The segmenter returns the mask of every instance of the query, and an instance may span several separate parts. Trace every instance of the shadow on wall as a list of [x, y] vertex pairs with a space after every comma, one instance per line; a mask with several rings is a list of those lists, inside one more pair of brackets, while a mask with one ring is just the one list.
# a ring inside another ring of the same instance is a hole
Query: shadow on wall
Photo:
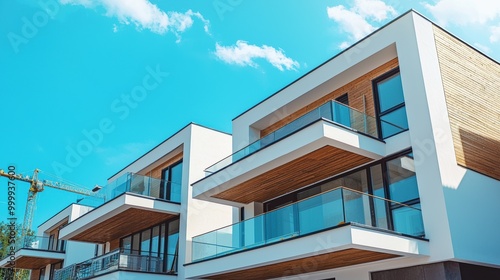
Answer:
[[[457, 162], [461, 165], [467, 168], [496, 179], [500, 181], [500, 143], [499, 139], [495, 139], [483, 136], [468, 130], [460, 128], [459, 131], [460, 140], [462, 145], [462, 150], [457, 149]], [[500, 133], [492, 130], [491, 135], [500, 134]]]

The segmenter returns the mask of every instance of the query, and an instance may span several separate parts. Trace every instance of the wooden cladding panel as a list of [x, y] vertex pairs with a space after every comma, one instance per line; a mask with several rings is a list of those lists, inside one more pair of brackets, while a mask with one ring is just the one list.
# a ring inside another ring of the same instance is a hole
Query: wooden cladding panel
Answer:
[[214, 196], [218, 198], [247, 204], [254, 201], [259, 202], [263, 202], [295, 190], [318, 181], [361, 165], [370, 161], [372, 159], [330, 146], [326, 146], [317, 150], [264, 173]]
[[63, 257], [59, 258], [44, 258], [28, 256], [23, 256], [16, 260], [16, 268], [19, 269], [24, 269], [37, 270], [48, 265], [49, 264], [55, 264], [65, 259]]
[[124, 211], [90, 228], [89, 228], [70, 239], [69, 240], [96, 243], [103, 243], [116, 240], [133, 232], [153, 226], [176, 216], [176, 215], [169, 214], [133, 208]]
[[120, 244], [120, 238], [116, 238], [118, 239], [115, 239], [111, 241], [110, 242], [110, 247], [109, 251], [112, 251], [119, 248]]
[[183, 154], [182, 152], [170, 158], [159, 165], [151, 169], [149, 168], [151, 167], [147, 167], [139, 172], [139, 174], [143, 174], [150, 177], [154, 178], [161, 179], [162, 173], [161, 175], [162, 170], [175, 163], [183, 159]]
[[337, 268], [376, 261], [398, 257], [398, 255], [376, 252], [357, 249], [348, 249], [319, 255], [269, 265], [213, 276], [205, 277], [204, 279], [226, 280], [231, 279], [242, 279], [251, 280], [279, 278], [324, 270]]
[[399, 66], [397, 57], [395, 58], [349, 83], [339, 88], [319, 99], [311, 103], [264, 129], [260, 131], [260, 136], [263, 137], [289, 123], [303, 115], [317, 108], [325, 103], [338, 97], [346, 93], [348, 94], [349, 106], [362, 112], [364, 112], [363, 97], [365, 98], [366, 114], [371, 116], [375, 115], [374, 99], [372, 85], [372, 80], [385, 73]]
[[462, 166], [500, 180], [500, 64], [488, 58], [437, 27], [434, 27], [435, 40], [451, 127], [457, 163]]

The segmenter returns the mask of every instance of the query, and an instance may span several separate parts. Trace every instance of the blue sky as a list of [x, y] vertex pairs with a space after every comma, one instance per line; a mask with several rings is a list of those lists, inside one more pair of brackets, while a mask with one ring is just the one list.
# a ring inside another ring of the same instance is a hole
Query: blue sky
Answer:
[[[397, 16], [413, 8], [496, 60], [500, 61], [500, 0], [424, 0], [420, 1], [370, 0], [341, 1], [325, 0], [310, 1], [222, 0], [207, 1], [137, 0], [10, 0], [0, 2], [0, 115], [2, 122], [0, 153], [0, 170], [14, 164], [18, 173], [31, 174], [35, 168], [42, 169], [41, 179], [62, 180], [91, 188], [96, 184], [104, 185], [107, 178], [184, 126], [191, 121], [227, 132], [231, 132], [231, 119]], [[47, 189], [39, 195], [34, 223], [35, 227], [76, 199], [76, 195], [62, 191]], [[16, 196], [18, 217], [21, 223], [28, 185], [19, 182]], [[7, 180], [0, 178], [0, 219], [7, 217], [6, 194]]]

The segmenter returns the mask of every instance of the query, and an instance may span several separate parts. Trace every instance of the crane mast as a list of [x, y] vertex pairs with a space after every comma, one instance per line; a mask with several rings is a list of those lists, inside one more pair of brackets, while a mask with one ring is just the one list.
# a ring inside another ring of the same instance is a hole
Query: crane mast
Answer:
[[27, 176], [23, 178], [22, 174], [9, 175], [9, 174], [0, 169], [0, 176], [9, 178], [11, 180], [17, 180], [26, 182], [30, 184], [23, 223], [21, 237], [24, 243], [25, 238], [31, 229], [34, 213], [36, 206], [36, 202], [37, 194], [43, 191], [45, 187], [49, 187], [61, 190], [69, 191], [75, 193], [88, 196], [96, 196], [96, 194], [91, 191], [87, 189], [46, 180], [39, 180], [38, 177], [39, 169], [35, 169], [32, 177]]

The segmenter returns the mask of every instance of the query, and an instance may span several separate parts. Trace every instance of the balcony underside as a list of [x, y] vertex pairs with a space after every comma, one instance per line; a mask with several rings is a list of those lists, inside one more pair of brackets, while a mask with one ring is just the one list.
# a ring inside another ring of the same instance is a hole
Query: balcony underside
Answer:
[[282, 195], [331, 176], [348, 170], [371, 161], [370, 158], [337, 148], [330, 146], [325, 146], [310, 153], [264, 173], [237, 186], [213, 196], [220, 199], [246, 204], [252, 202], [263, 202], [269, 199]]
[[269, 279], [295, 275], [316, 271], [339, 268], [353, 265], [371, 262], [398, 257], [399, 255], [356, 249], [347, 249], [343, 250], [304, 258], [253, 268], [206, 277], [203, 279], [245, 279], [249, 280], [256, 279]]
[[102, 243], [122, 237], [138, 229], [147, 228], [153, 226], [166, 220], [175, 217], [176, 215], [162, 213], [139, 209], [131, 208], [107, 220], [85, 230], [74, 236], [69, 240], [97, 243]]
[[[61, 252], [52, 252], [43, 250], [29, 249], [22, 249], [17, 251], [15, 255], [15, 268], [22, 269], [31, 269], [29, 270], [39, 269], [49, 264], [57, 263], [63, 261], [65, 254]], [[0, 267], [4, 268], [9, 267], [8, 258], [0, 261]]]
[[74, 221], [60, 230], [60, 239], [84, 242], [99, 243], [103, 243], [118, 239], [135, 231], [152, 226], [179, 215], [180, 205], [147, 197], [126, 193], [90, 212]]

